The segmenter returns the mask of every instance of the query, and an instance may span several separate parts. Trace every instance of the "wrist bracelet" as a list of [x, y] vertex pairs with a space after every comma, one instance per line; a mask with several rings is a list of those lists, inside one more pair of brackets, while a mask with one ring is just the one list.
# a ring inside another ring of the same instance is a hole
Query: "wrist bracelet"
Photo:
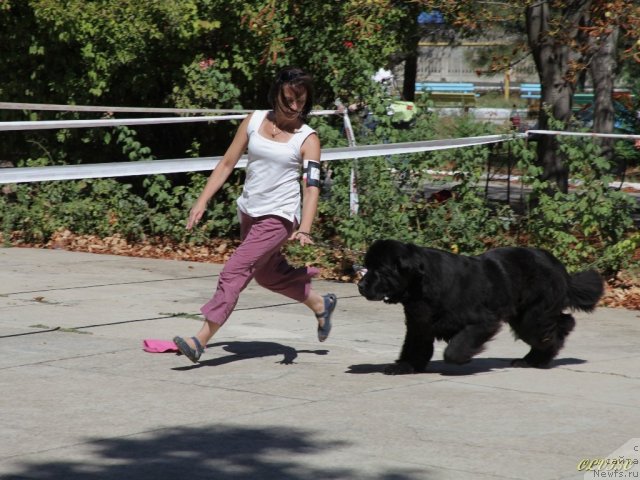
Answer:
[[296, 234], [301, 234], [311, 239], [312, 238], [310, 234], [311, 233], [301, 231], [297, 231]]

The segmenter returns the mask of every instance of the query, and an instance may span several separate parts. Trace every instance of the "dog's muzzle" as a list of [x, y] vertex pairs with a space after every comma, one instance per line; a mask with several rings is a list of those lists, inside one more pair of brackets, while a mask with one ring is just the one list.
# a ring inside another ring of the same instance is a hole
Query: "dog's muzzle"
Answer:
[[366, 297], [365, 288], [366, 281], [364, 277], [366, 276], [367, 270], [364, 266], [358, 265], [353, 265], [353, 269], [358, 280], [358, 289], [360, 294]]
[[379, 301], [383, 300], [386, 301], [388, 297], [386, 294], [380, 294], [376, 292], [374, 288], [371, 288], [370, 282], [368, 282], [366, 277], [363, 277], [358, 283], [358, 287], [359, 293], [363, 296], [368, 300], [373, 301]]
[[359, 292], [361, 295], [366, 297], [366, 285], [364, 279], [361, 279], [357, 284]]

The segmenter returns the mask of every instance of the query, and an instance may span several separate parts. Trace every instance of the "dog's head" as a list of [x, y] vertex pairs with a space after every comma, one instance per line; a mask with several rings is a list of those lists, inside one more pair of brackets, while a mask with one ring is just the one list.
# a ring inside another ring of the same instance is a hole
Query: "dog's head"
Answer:
[[358, 283], [359, 293], [369, 300], [376, 301], [382, 300], [388, 303], [398, 303], [409, 298], [419, 281], [415, 278], [422, 275], [423, 271], [419, 258], [418, 247], [408, 244], [393, 240], [377, 240], [369, 247], [364, 260], [364, 268], [366, 272]]

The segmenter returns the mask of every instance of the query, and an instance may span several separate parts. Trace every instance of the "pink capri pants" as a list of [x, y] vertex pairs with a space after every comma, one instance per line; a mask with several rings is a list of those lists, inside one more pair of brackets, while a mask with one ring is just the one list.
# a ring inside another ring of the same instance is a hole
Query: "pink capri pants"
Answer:
[[201, 307], [201, 311], [207, 320], [218, 325], [223, 325], [232, 313], [240, 294], [253, 278], [262, 286], [272, 291], [286, 296], [301, 303], [308, 297], [311, 286], [311, 280], [319, 271], [312, 267], [295, 268], [290, 266], [280, 250], [293, 232], [294, 224], [284, 218], [272, 215], [254, 218], [239, 212], [242, 242], [226, 263], [219, 277], [217, 288], [211, 300]]

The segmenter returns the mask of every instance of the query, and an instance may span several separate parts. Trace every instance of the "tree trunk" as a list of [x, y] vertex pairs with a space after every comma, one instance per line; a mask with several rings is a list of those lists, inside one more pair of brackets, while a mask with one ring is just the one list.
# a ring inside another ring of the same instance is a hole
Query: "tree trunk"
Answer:
[[[563, 23], [569, 30], [564, 32], [564, 39], [555, 39], [550, 33], [551, 9], [547, 1], [542, 1], [526, 8], [526, 24], [529, 45], [537, 68], [541, 85], [541, 106], [539, 114], [539, 128], [543, 130], [549, 129], [551, 117], [567, 125], [571, 117], [571, 110], [575, 84], [568, 74], [571, 50], [565, 38], [576, 38], [578, 20], [589, 7], [592, 0], [571, 1], [562, 12], [552, 12], [561, 15]], [[551, 135], [542, 135], [537, 144], [538, 161], [544, 170], [542, 179], [552, 182], [562, 192], [568, 192], [568, 169], [560, 154], [556, 137]]]
[[415, 101], [415, 87], [417, 76], [418, 52], [421, 35], [421, 29], [417, 20], [419, 14], [421, 10], [419, 4], [412, 4], [408, 6], [408, 18], [410, 23], [407, 26], [404, 39], [404, 51], [405, 55], [404, 72], [402, 91], [402, 99], [408, 101]]
[[415, 101], [415, 87], [417, 75], [417, 59], [418, 61], [417, 51], [418, 45], [416, 41], [414, 53], [411, 53], [405, 58], [403, 83], [402, 94], [403, 99], [407, 101]]
[[[615, 110], [613, 100], [613, 93], [616, 64], [616, 49], [620, 29], [616, 26], [612, 26], [611, 32], [605, 37], [594, 40], [594, 52], [590, 67], [590, 71], [594, 87], [594, 110], [593, 131], [599, 133], [613, 133], [615, 117]], [[600, 143], [602, 156], [611, 162], [613, 158], [613, 146], [614, 140], [609, 138], [601, 138]]]

